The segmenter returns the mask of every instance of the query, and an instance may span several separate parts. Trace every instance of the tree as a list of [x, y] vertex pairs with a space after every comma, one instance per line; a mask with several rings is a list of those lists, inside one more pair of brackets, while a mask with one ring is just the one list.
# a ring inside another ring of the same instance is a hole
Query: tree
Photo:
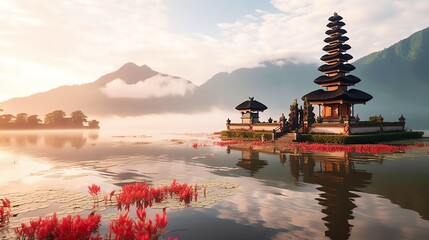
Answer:
[[91, 128], [97, 129], [100, 128], [99, 125], [99, 121], [95, 120], [92, 120], [88, 122], [88, 127]]
[[313, 105], [310, 103], [309, 102], [307, 98], [305, 98], [304, 101], [304, 105], [303, 114], [304, 120], [308, 121], [308, 126], [310, 126], [315, 122], [315, 118], [314, 109]]
[[15, 125], [18, 127], [23, 127], [25, 126], [27, 122], [27, 118], [28, 114], [26, 113], [20, 113], [16, 115], [15, 121]]
[[65, 125], [65, 117], [66, 115], [64, 111], [60, 110], [55, 110], [57, 111], [54, 111], [45, 115], [44, 124], [48, 126], [55, 127], [64, 127]]
[[299, 111], [297, 101], [297, 99], [294, 99], [294, 102], [290, 106], [290, 110], [288, 122], [289, 123], [290, 131], [297, 130], [298, 128], [298, 117]]
[[10, 127], [11, 123], [12, 125], [13, 120], [15, 117], [14, 115], [10, 114], [2, 114], [4, 115], [0, 115], [0, 126], [5, 127]]
[[38, 118], [38, 115], [31, 115], [27, 117], [27, 123], [26, 121], [27, 126], [32, 127], [38, 126], [41, 121], [42, 123], [42, 120]]
[[82, 111], [78, 110], [71, 113], [71, 121], [73, 125], [73, 126], [78, 127], [83, 127], [83, 123], [85, 122], [86, 124], [87, 120], [87, 117]]

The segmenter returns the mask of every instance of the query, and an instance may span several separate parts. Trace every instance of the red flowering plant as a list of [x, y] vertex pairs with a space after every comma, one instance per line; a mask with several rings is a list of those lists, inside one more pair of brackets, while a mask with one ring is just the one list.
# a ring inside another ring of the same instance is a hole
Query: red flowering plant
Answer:
[[87, 218], [83, 218], [78, 215], [74, 216], [69, 215], [59, 220], [55, 212], [53, 216], [44, 218], [40, 217], [35, 220], [31, 220], [29, 225], [22, 223], [20, 228], [16, 228], [15, 231], [17, 239], [101, 239], [97, 231], [100, 223], [101, 217], [99, 214], [90, 214]]
[[157, 239], [164, 234], [165, 234], [164, 230], [168, 222], [168, 219], [166, 214], [166, 210], [164, 207], [162, 215], [156, 214], [155, 223], [150, 219], [146, 219], [146, 208], [138, 209], [137, 208], [136, 212], [138, 219], [134, 221], [128, 216], [128, 212], [120, 215], [118, 219], [111, 221], [109, 229], [110, 229], [109, 235], [108, 239], [145, 239], [149, 240], [153, 239]]
[[[181, 184], [174, 181], [168, 186], [155, 187], [149, 186], [145, 183], [128, 184], [123, 186], [119, 194], [116, 195], [117, 207], [118, 210], [126, 209], [125, 213], [119, 215], [118, 219], [112, 220], [109, 225], [109, 236], [101, 237], [98, 231], [101, 219], [101, 215], [92, 212], [87, 218], [83, 218], [78, 215], [75, 216], [69, 215], [59, 220], [56, 213], [49, 217], [32, 220], [27, 224], [22, 223], [20, 228], [15, 229], [17, 239], [102, 239], [141, 239], [148, 240], [157, 239], [166, 234], [165, 229], [168, 223], [168, 219], [165, 207], [161, 214], [156, 213], [155, 221], [146, 218], [146, 208], [150, 206], [154, 203], [159, 203], [170, 197], [184, 202], [188, 207], [194, 196], [197, 202], [198, 189], [198, 185], [190, 186], [187, 183]], [[94, 203], [98, 200], [98, 195], [101, 190], [100, 186], [93, 184], [88, 187], [88, 193], [94, 197]], [[133, 220], [128, 214], [131, 206], [135, 205], [136, 209], [137, 220]], [[104, 200], [107, 204], [108, 199], [112, 200], [116, 190], [112, 190], [109, 194], [104, 194]], [[10, 215], [10, 202], [5, 198], [2, 209], [9, 208], [8, 215]], [[170, 236], [167, 239], [174, 240], [178, 239]], [[204, 187], [204, 195], [206, 195], [206, 187]]]
[[0, 228], [2, 228], [8, 222], [10, 217], [11, 209], [10, 201], [6, 198], [5, 198], [3, 199], [2, 200], [2, 206], [0, 206]]
[[98, 195], [101, 189], [99, 185], [92, 184], [91, 186], [88, 186], [88, 190], [89, 194], [93, 197], [94, 202], [94, 206], [95, 206], [97, 202], [98, 204]]

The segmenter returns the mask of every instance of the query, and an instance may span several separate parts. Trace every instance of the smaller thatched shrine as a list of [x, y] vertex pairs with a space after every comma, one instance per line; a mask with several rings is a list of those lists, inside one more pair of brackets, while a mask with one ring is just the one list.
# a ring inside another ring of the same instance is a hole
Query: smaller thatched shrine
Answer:
[[236, 109], [240, 111], [242, 116], [241, 115], [242, 123], [246, 124], [253, 123], [258, 123], [259, 121], [259, 112], [262, 112], [267, 109], [267, 106], [266, 106], [258, 101], [254, 100], [254, 97], [249, 97], [249, 100], [247, 100], [237, 106]]

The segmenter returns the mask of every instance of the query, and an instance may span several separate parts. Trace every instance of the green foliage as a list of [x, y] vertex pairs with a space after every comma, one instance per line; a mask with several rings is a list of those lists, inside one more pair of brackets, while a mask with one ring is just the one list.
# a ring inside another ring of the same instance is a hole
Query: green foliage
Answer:
[[292, 131], [298, 129], [299, 111], [296, 97], [294, 100], [294, 101], [290, 107], [289, 119], [288, 120], [290, 131]]
[[373, 143], [385, 141], [391, 141], [405, 139], [412, 139], [419, 138], [423, 136], [423, 132], [411, 131], [404, 132], [393, 132], [373, 134], [346, 135], [336, 135], [314, 134], [301, 134], [299, 140], [302, 142], [316, 142], [320, 143], [341, 144], [358, 144]]
[[266, 132], [255, 132], [249, 131], [231, 130], [225, 130], [220, 133], [221, 138], [233, 139], [237, 139], [256, 140], [261, 140], [263, 134], [265, 140], [269, 140], [272, 139], [272, 133]]
[[377, 122], [377, 120], [378, 116], [377, 116], [373, 115], [375, 116], [370, 116], [369, 118], [369, 122], [373, 123], [376, 122]]
[[307, 98], [305, 98], [304, 101], [304, 107], [303, 112], [304, 116], [304, 120], [306, 120], [308, 121], [308, 125], [311, 126], [314, 122], [315, 124], [315, 119], [314, 108], [312, 104], [310, 103], [309, 102]]
[[346, 142], [345, 139], [348, 136], [342, 135], [332, 135], [314, 134], [303, 134], [299, 136], [299, 141], [304, 142], [311, 142], [324, 143], [339, 144], [343, 144]]

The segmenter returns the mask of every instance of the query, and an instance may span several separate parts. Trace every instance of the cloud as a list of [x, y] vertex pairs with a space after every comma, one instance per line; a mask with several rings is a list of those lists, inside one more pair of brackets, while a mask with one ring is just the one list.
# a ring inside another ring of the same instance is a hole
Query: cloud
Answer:
[[[113, 71], [125, 63], [132, 61], [140, 65], [145, 64], [160, 72], [183, 77], [199, 85], [218, 72], [231, 71], [238, 68], [259, 66], [261, 61], [286, 58], [304, 62], [319, 62], [324, 42], [327, 19], [335, 11], [343, 16], [352, 48], [349, 52], [357, 59], [374, 51], [381, 50], [419, 30], [429, 26], [429, 2], [425, 0], [402, 1], [398, 0], [350, 0], [346, 1], [334, 0], [317, 1], [303, 0], [271, 0], [274, 9], [256, 9], [233, 21], [222, 22], [220, 17], [217, 25], [218, 33], [179, 33], [169, 17], [169, 8], [168, 1], [156, 0], [126, 1], [41, 1], [3, 0], [0, 5], [0, 33], [2, 37], [0, 44], [1, 57], [0, 62], [0, 79], [24, 86], [23, 88], [4, 86], [0, 86], [9, 94], [23, 95], [31, 91], [45, 90], [59, 85], [89, 82], [106, 73]], [[183, 15], [190, 15], [195, 9], [190, 6]], [[38, 70], [28, 71], [30, 67]]]
[[155, 76], [135, 84], [128, 84], [121, 79], [117, 79], [110, 82], [105, 87], [100, 90], [109, 97], [114, 98], [135, 98], [144, 99], [153, 97], [158, 98], [170, 96], [184, 96], [193, 92], [196, 86], [190, 82], [184, 79], [165, 75], [159, 74]]

